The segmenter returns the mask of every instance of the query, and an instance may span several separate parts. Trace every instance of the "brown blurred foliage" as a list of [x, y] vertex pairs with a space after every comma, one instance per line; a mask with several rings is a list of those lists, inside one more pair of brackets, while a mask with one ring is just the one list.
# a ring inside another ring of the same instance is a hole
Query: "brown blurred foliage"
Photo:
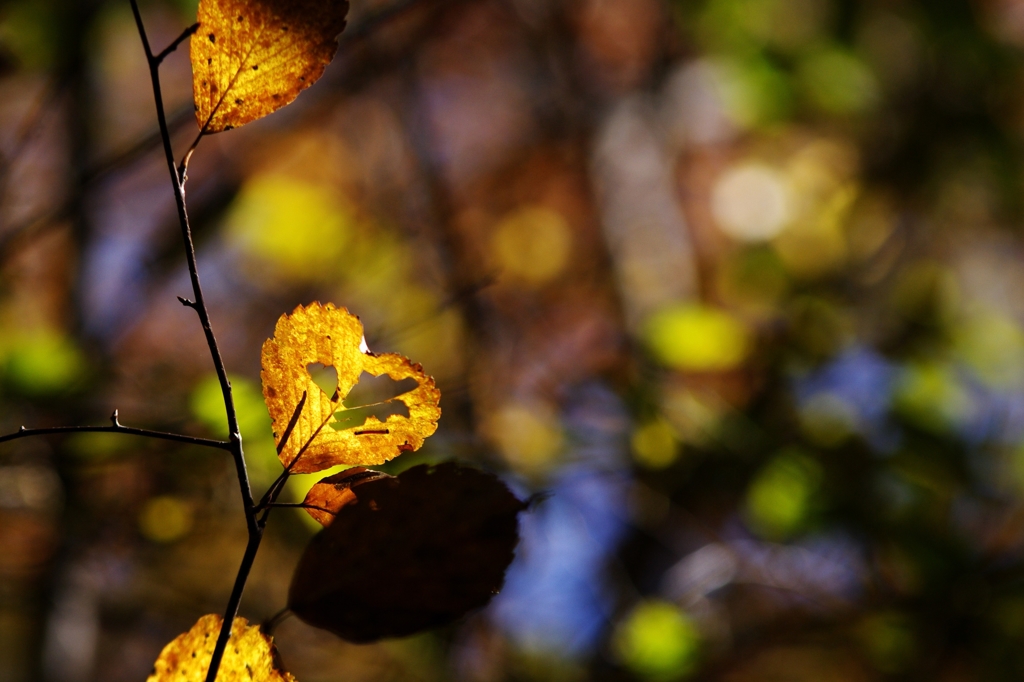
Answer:
[[[285, 663], [298, 680], [851, 680], [1014, 680], [1024, 675], [1024, 429], [1024, 336], [1022, 210], [1024, 4], [1008, 0], [355, 0], [339, 54], [320, 80], [284, 111], [203, 142], [189, 166], [189, 201], [210, 313], [235, 385], [250, 468], [259, 492], [281, 471], [259, 386], [260, 348], [281, 313], [314, 300], [333, 301], [361, 316], [370, 349], [413, 357], [438, 382], [444, 414], [427, 446], [382, 468], [389, 474], [452, 457], [499, 472], [520, 496], [547, 494], [522, 520], [522, 541], [503, 593], [486, 609], [432, 634], [364, 646], [346, 645], [290, 618], [274, 633]], [[223, 437], [223, 410], [202, 333], [175, 296], [190, 294], [172, 198], [158, 149], [147, 69], [127, 4], [113, 0], [9, 0], [0, 17], [0, 429], [105, 422], [115, 407], [126, 424]], [[245, 543], [231, 461], [215, 452], [118, 436], [80, 434], [6, 443], [0, 453], [0, 682], [142, 680], [163, 646], [203, 614], [221, 611]], [[303, 511], [281, 510], [272, 521], [240, 612], [255, 623], [286, 604], [287, 580], [316, 525]], [[165, 95], [180, 151], [195, 138], [189, 58], [181, 49], [163, 65]], [[153, 0], [142, 7], [155, 45], [167, 44], [196, 18], [190, 0]], [[295, 476], [285, 496], [299, 503], [313, 484]]]

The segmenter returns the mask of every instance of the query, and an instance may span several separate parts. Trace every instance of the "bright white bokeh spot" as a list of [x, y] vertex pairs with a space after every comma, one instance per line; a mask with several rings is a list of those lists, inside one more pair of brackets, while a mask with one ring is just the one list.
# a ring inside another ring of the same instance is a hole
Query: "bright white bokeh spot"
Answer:
[[780, 233], [791, 217], [791, 202], [788, 188], [784, 179], [777, 171], [765, 165], [756, 163], [744, 163], [725, 172], [717, 182], [712, 193], [712, 210], [715, 220], [722, 231], [738, 240], [752, 242], [769, 240]]

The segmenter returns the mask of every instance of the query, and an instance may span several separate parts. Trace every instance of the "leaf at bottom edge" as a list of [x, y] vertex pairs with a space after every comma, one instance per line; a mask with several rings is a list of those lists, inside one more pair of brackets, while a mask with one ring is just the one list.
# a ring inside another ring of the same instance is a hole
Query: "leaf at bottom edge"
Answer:
[[[272, 638], [262, 633], [258, 627], [249, 625], [244, 618], [236, 617], [232, 625], [232, 632], [218, 671], [218, 681], [242, 680], [256, 682], [296, 682], [294, 677], [282, 669]], [[219, 615], [211, 614], [201, 617], [189, 631], [179, 636], [165, 646], [155, 663], [147, 682], [204, 682], [223, 620]]]

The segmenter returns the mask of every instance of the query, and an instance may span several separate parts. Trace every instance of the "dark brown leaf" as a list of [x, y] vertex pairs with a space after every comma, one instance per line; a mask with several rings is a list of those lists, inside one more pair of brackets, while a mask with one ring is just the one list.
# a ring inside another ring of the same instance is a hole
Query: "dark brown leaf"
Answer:
[[449, 462], [435, 466], [421, 465], [396, 476], [359, 484], [357, 501], [342, 507], [329, 527], [314, 537], [298, 564], [289, 592], [289, 607], [301, 620], [353, 642], [368, 642], [389, 637], [400, 637], [450, 623], [471, 610], [484, 606], [499, 590], [518, 541], [518, 513], [526, 508], [496, 476]]

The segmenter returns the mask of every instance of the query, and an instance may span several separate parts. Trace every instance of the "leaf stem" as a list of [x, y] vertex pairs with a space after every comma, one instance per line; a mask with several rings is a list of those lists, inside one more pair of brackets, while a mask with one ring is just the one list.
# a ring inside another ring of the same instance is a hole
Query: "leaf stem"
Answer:
[[267, 505], [268, 508], [284, 508], [307, 509], [311, 509], [327, 513], [333, 516], [336, 512], [333, 510], [319, 506], [305, 503], [272, 503]]
[[293, 615], [294, 615], [290, 608], [286, 606], [269, 618], [264, 621], [260, 626], [260, 628], [265, 634], [272, 635], [277, 626], [282, 622]]

